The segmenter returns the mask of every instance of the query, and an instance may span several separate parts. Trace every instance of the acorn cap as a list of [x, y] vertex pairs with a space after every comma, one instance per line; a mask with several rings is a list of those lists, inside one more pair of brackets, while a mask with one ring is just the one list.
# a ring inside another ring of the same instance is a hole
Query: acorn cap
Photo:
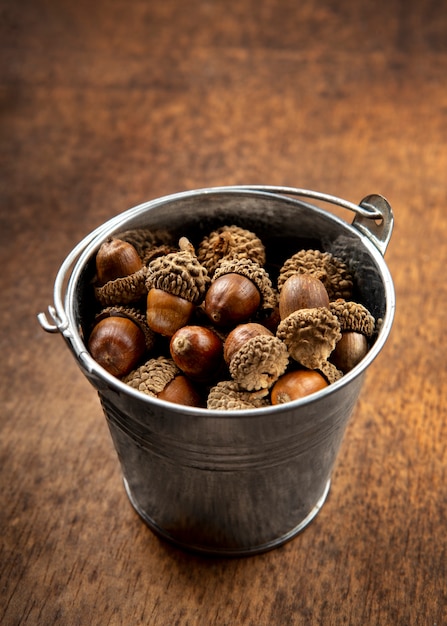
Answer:
[[250, 259], [238, 258], [224, 259], [220, 262], [213, 275], [213, 282], [222, 275], [234, 273], [244, 276], [253, 282], [261, 294], [261, 301], [260, 310], [269, 312], [273, 310], [277, 304], [278, 299], [276, 290], [273, 288], [272, 283], [266, 270], [256, 262]]
[[120, 317], [127, 317], [139, 326], [145, 337], [146, 348], [150, 350], [155, 346], [156, 335], [147, 324], [146, 315], [136, 308], [121, 306], [114, 306], [106, 307], [97, 314], [94, 322], [95, 324], [106, 317], [111, 317], [115, 316]]
[[318, 250], [301, 250], [285, 261], [280, 271], [278, 279], [278, 290], [280, 291], [287, 278], [296, 273], [309, 273], [320, 279], [323, 283], [328, 293], [330, 300], [338, 298], [347, 298], [351, 297], [353, 288], [353, 277], [347, 266], [342, 260], [328, 252], [322, 252]]
[[306, 367], [312, 369], [318, 369], [327, 359], [341, 336], [340, 325], [337, 317], [326, 307], [317, 307], [315, 308], [297, 310], [280, 322], [277, 331], [277, 336], [285, 343], [292, 358]]
[[317, 369], [327, 381], [330, 384], [335, 382], [343, 377], [343, 372], [338, 369], [334, 364], [328, 361], [323, 361]]
[[155, 259], [162, 256], [175, 252], [178, 250], [175, 246], [165, 244], [162, 244], [146, 250], [142, 258], [143, 264], [147, 266]]
[[184, 299], [194, 304], [199, 303], [203, 298], [210, 280], [206, 269], [199, 263], [192, 245], [186, 237], [182, 237], [179, 242], [179, 250], [157, 258], [150, 262], [147, 269], [146, 286], [148, 290], [152, 288], [157, 288]]
[[167, 357], [161, 356], [159, 357], [150, 359], [122, 379], [124, 383], [146, 394], [155, 397], [181, 372], [173, 360]]
[[207, 408], [213, 410], [235, 410], [259, 408], [269, 406], [270, 403], [267, 390], [263, 390], [255, 392], [250, 392], [241, 388], [234, 380], [229, 381], [221, 381], [210, 389], [207, 401]]
[[229, 366], [229, 371], [232, 378], [244, 389], [250, 391], [270, 388], [285, 371], [288, 365], [289, 359], [289, 355], [285, 343], [273, 335], [257, 335], [246, 341], [238, 351], [232, 356]]
[[259, 237], [254, 233], [235, 225], [225, 225], [215, 230], [205, 237], [199, 245], [197, 251], [197, 256], [200, 262], [207, 270], [210, 276], [212, 276], [219, 262], [224, 258], [230, 258], [234, 257], [243, 258], [248, 258], [256, 262], [260, 265], [264, 265], [266, 260], [265, 247]]
[[331, 312], [337, 316], [340, 324], [341, 331], [351, 331], [360, 333], [369, 338], [373, 335], [375, 328], [375, 319], [370, 313], [366, 307], [359, 303], [348, 301], [340, 298], [330, 303], [329, 308]]
[[127, 230], [115, 236], [129, 243], [134, 246], [142, 260], [143, 264], [147, 264], [148, 258], [152, 255], [154, 250], [165, 250], [164, 254], [174, 251], [172, 236], [167, 230], [163, 229], [138, 228]]
[[144, 265], [142, 268], [133, 274], [110, 281], [101, 286], [95, 286], [94, 290], [96, 298], [102, 306], [124, 305], [137, 302], [143, 298], [147, 293], [146, 281], [147, 269]]

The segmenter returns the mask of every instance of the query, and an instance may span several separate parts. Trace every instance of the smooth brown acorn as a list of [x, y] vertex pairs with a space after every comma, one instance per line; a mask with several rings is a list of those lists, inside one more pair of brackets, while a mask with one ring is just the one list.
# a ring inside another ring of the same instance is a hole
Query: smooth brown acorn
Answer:
[[170, 340], [170, 353], [173, 360], [180, 369], [190, 378], [196, 381], [203, 382], [212, 380], [220, 369], [223, 363], [223, 342], [214, 331], [204, 326], [192, 325], [187, 325], [177, 330]]
[[306, 273], [298, 273], [292, 275], [286, 280], [281, 289], [279, 297], [279, 313], [282, 320], [295, 311], [301, 309], [308, 309], [318, 307], [329, 307], [329, 297], [326, 289], [321, 280], [313, 275]]
[[195, 308], [194, 303], [180, 296], [175, 295], [161, 289], [155, 288], [151, 288], [148, 293], [147, 298], [147, 307], [146, 314], [148, 326], [155, 332], [167, 337], [172, 337], [179, 328], [188, 324], [194, 312]]
[[330, 361], [341, 371], [345, 374], [358, 364], [368, 352], [368, 341], [365, 335], [361, 333], [353, 331], [344, 331], [341, 338], [337, 343], [333, 351], [330, 356]]
[[187, 377], [181, 374], [182, 375], [175, 376], [165, 387], [162, 391], [158, 393], [157, 397], [168, 402], [175, 403], [187, 406], [200, 407], [205, 406], [201, 396], [192, 383]]
[[146, 343], [145, 336], [141, 328], [133, 321], [125, 317], [111, 316], [101, 320], [93, 327], [88, 343], [88, 348], [91, 355], [99, 364], [111, 374], [119, 378], [129, 373], [138, 363], [146, 351]]
[[142, 269], [143, 265], [139, 255], [135, 247], [129, 243], [117, 238], [110, 238], [102, 244], [97, 253], [96, 258], [96, 266], [97, 276], [99, 284], [103, 285], [110, 281], [130, 275]]
[[214, 325], [221, 327], [230, 327], [248, 320], [259, 308], [261, 301], [261, 295], [255, 284], [248, 278], [240, 274], [232, 273], [228, 273], [219, 277], [212, 283], [207, 292], [205, 297], [204, 308], [206, 314]]
[[328, 386], [328, 383], [321, 374], [314, 370], [295, 370], [282, 375], [273, 386], [271, 390], [271, 401], [273, 405], [281, 404], [302, 398]]

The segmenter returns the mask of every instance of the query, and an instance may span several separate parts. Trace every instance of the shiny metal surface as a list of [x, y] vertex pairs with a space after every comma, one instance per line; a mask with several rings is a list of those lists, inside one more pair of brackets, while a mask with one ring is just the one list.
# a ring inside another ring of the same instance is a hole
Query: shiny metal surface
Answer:
[[[395, 304], [393, 284], [383, 257], [393, 227], [392, 210], [381, 196], [368, 196], [356, 212], [353, 224], [348, 224], [330, 213], [293, 196], [321, 200], [355, 210], [357, 206], [317, 192], [271, 187], [231, 187], [206, 189], [172, 195], [143, 204], [112, 219], [83, 240], [66, 259], [55, 282], [54, 306], [49, 309], [53, 324], [42, 313], [38, 320], [48, 332], [60, 331], [84, 373], [98, 392], [121, 465], [126, 489], [133, 506], [155, 532], [182, 547], [206, 553], [236, 555], [251, 554], [273, 548], [294, 536], [306, 526], [321, 508], [327, 494], [334, 465], [347, 424], [360, 392], [366, 370], [381, 350], [391, 330]], [[195, 244], [214, 227], [234, 222], [258, 233], [266, 245], [272, 271], [291, 254], [303, 247], [320, 247], [344, 258], [356, 275], [356, 296], [382, 323], [378, 337], [365, 358], [338, 382], [307, 398], [281, 406], [225, 413], [178, 406], [144, 396], [108, 374], [89, 355], [85, 347], [83, 326], [88, 318], [88, 286], [95, 252], [106, 237], [126, 229], [139, 227], [168, 228], [178, 236], [187, 235]]]

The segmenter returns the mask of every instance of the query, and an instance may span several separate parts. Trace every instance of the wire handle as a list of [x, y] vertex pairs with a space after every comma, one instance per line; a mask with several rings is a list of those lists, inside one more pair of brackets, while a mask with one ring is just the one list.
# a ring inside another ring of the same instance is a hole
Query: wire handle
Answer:
[[312, 199], [332, 204], [356, 213], [352, 225], [374, 243], [383, 256], [384, 255], [392, 234], [394, 223], [393, 212], [391, 207], [387, 200], [382, 196], [378, 194], [367, 195], [358, 205], [335, 196], [315, 191], [290, 187], [266, 186], [239, 186], [234, 189], [260, 191], [281, 195], [294, 196]]

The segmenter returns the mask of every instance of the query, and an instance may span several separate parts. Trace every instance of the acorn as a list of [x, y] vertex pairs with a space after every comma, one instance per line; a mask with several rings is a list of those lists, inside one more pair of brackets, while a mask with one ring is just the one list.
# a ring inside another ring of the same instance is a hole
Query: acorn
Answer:
[[241, 324], [235, 327], [227, 336], [224, 343], [224, 359], [227, 364], [229, 364], [234, 354], [250, 339], [260, 335], [273, 336], [273, 333], [263, 325], [255, 322], [248, 322], [250, 323]]
[[203, 407], [204, 403], [201, 396], [196, 389], [191, 381], [185, 375], [176, 375], [157, 396], [160, 399], [170, 402], [180, 404], [186, 406], [199, 407]]
[[188, 324], [194, 312], [195, 308], [194, 303], [179, 296], [170, 293], [161, 289], [152, 288], [148, 291], [147, 300], [147, 322], [150, 328], [155, 332], [167, 337], [171, 337], [178, 329]]
[[166, 401], [184, 405], [200, 407], [205, 405], [200, 394], [192, 382], [183, 375], [173, 360], [169, 357], [159, 356], [160, 357], [151, 358], [127, 375], [123, 380], [129, 386], [143, 393], [152, 397], [157, 397]]
[[179, 240], [179, 250], [156, 258], [148, 264], [146, 286], [148, 290], [147, 301], [147, 324], [156, 332], [164, 336], [171, 337], [180, 328], [189, 323], [197, 304], [203, 299], [207, 287], [210, 281], [206, 269], [201, 266], [197, 259], [193, 246], [185, 236]]
[[175, 332], [170, 341], [170, 353], [173, 360], [176, 364], [187, 376], [193, 380], [201, 382], [206, 382], [212, 380], [221, 369], [223, 362], [223, 342], [214, 331], [207, 327], [196, 325], [186, 325]]
[[367, 353], [369, 349], [368, 341], [372, 336], [375, 330], [375, 319], [371, 314], [366, 307], [359, 303], [347, 301], [341, 298], [330, 303], [330, 310], [339, 320], [341, 332], [341, 336], [330, 356], [330, 361], [340, 370], [344, 373], [347, 373], [361, 361]]
[[247, 320], [258, 310], [261, 300], [261, 296], [259, 291], [252, 281], [244, 276], [234, 273], [230, 273], [222, 276], [212, 283], [205, 297], [205, 311], [211, 322], [220, 327], [232, 326]]
[[280, 292], [286, 280], [293, 274], [302, 273], [312, 274], [321, 280], [327, 290], [330, 300], [338, 298], [347, 298], [351, 296], [353, 289], [353, 277], [351, 271], [343, 260], [334, 255], [329, 252], [325, 252], [309, 249], [311, 250], [301, 250], [286, 260], [280, 270], [278, 278], [278, 288]]
[[327, 387], [328, 383], [324, 377], [318, 372], [314, 370], [295, 370], [287, 373], [280, 377], [273, 386], [270, 392], [271, 401], [272, 405], [282, 404], [290, 401], [297, 400]]
[[228, 364], [231, 377], [243, 390], [252, 391], [270, 388], [286, 370], [289, 361], [289, 357], [286, 345], [265, 327], [255, 323], [240, 325], [230, 332], [225, 342], [224, 351], [224, 358]]
[[326, 361], [333, 350], [337, 342], [341, 337], [339, 318], [326, 307], [315, 307], [308, 309], [298, 309], [282, 320], [278, 327], [276, 335], [280, 339], [285, 342], [291, 357], [300, 364], [309, 369], [318, 369], [322, 363]]
[[96, 255], [96, 268], [98, 281], [101, 286], [110, 281], [130, 275], [142, 269], [143, 264], [139, 255], [135, 247], [130, 243], [113, 237], [102, 243]]
[[121, 378], [130, 372], [138, 363], [146, 352], [146, 340], [144, 332], [138, 324], [127, 317], [121, 316], [110, 316], [102, 319], [95, 324], [88, 340], [88, 349], [91, 355], [103, 368], [116, 377]]
[[321, 280], [314, 275], [306, 273], [297, 273], [289, 276], [282, 286], [279, 297], [279, 310], [280, 318], [284, 319], [293, 312], [299, 309], [308, 309], [316, 307], [329, 307], [329, 296], [325, 287]]
[[368, 352], [368, 341], [366, 337], [360, 333], [351, 331], [345, 331], [335, 347], [330, 357], [330, 361], [340, 370], [344, 373], [348, 372], [360, 362]]
[[147, 293], [145, 282], [146, 276], [146, 269], [137, 250], [131, 243], [116, 237], [112, 237], [103, 243], [96, 254], [96, 283], [94, 287], [95, 296], [99, 303], [105, 307], [119, 305], [125, 305], [139, 302]]
[[223, 259], [219, 264], [214, 273], [212, 282], [205, 296], [204, 311], [213, 324], [219, 327], [231, 327], [250, 320], [260, 309], [266, 314], [270, 313], [275, 307], [277, 303], [277, 296], [273, 288], [269, 277], [265, 269], [256, 262], [246, 258], [235, 258], [231, 259]]

